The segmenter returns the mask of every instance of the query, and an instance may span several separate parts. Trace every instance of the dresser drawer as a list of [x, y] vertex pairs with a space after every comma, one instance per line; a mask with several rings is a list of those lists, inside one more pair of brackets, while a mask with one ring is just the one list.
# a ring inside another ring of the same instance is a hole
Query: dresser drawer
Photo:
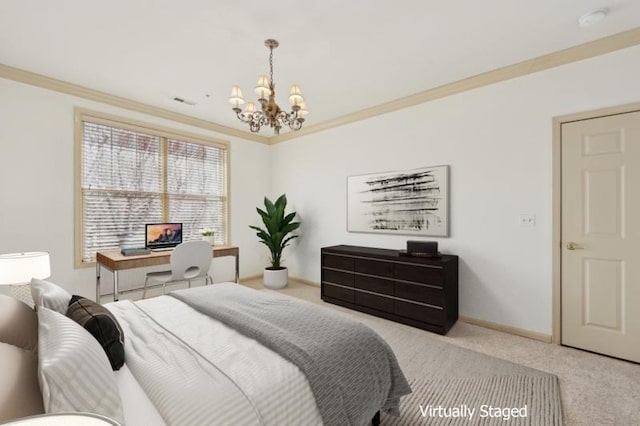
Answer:
[[354, 277], [353, 273], [344, 272], [332, 270], [331, 269], [323, 268], [323, 280], [331, 283], [344, 285], [352, 287], [354, 286]]
[[392, 313], [394, 312], [394, 300], [390, 298], [367, 293], [355, 291], [355, 303], [358, 305], [367, 307], [381, 311]]
[[373, 275], [385, 277], [390, 277], [390, 278], [394, 276], [394, 264], [389, 262], [380, 261], [380, 260], [355, 259], [355, 271], [358, 272]]
[[355, 287], [361, 289], [370, 291], [389, 295], [393, 295], [394, 291], [394, 285], [393, 281], [388, 280], [374, 277], [359, 275], [355, 274]]
[[444, 282], [444, 273], [441, 268], [425, 267], [427, 266], [404, 264], [395, 264], [395, 278], [403, 280], [432, 285], [442, 287]]
[[342, 300], [347, 302], [354, 303], [355, 301], [355, 291], [353, 290], [337, 286], [334, 286], [330, 284], [323, 283], [322, 286], [323, 291], [323, 295], [329, 297], [336, 299]]
[[444, 310], [439, 309], [413, 303], [400, 301], [396, 299], [394, 302], [394, 313], [403, 317], [423, 322], [436, 323], [440, 323], [444, 322], [445, 318]]
[[324, 253], [322, 256], [322, 264], [323, 266], [352, 271], [354, 270], [354, 258], [350, 257], [328, 254], [330, 253]]
[[444, 295], [443, 290], [420, 285], [412, 284], [401, 282], [394, 282], [394, 291], [393, 295], [397, 297], [419, 302], [426, 303], [442, 307], [444, 304]]

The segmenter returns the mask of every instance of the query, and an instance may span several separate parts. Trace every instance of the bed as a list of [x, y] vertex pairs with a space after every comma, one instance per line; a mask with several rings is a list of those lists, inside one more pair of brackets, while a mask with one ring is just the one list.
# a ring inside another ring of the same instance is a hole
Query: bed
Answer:
[[[13, 308], [25, 330], [12, 332], [24, 337], [32, 334], [35, 327], [38, 340], [7, 338], [0, 324], [0, 353], [3, 365], [11, 360], [22, 367], [1, 386], [14, 388], [0, 390], [0, 421], [46, 412], [83, 411], [106, 416], [126, 425], [364, 425], [379, 422], [380, 411], [398, 415], [400, 398], [411, 391], [391, 349], [382, 338], [364, 325], [315, 305], [279, 294], [254, 290], [232, 283], [227, 283], [176, 291], [167, 295], [135, 302], [125, 300], [91, 308], [89, 300], [76, 310], [89, 317], [91, 309], [103, 310], [117, 325], [115, 333], [122, 342], [123, 353], [91, 334], [96, 332], [62, 315], [79, 301], [54, 284], [38, 280], [31, 284], [38, 312]], [[13, 328], [11, 314], [0, 317], [6, 328]], [[1, 351], [12, 344], [18, 348], [8, 355]], [[0, 307], [20, 302], [0, 299]], [[22, 401], [20, 410], [14, 409], [17, 398]], [[2, 401], [8, 393], [14, 401]], [[124, 357], [119, 366], [113, 363], [120, 357]], [[108, 334], [101, 325], [97, 333]]]

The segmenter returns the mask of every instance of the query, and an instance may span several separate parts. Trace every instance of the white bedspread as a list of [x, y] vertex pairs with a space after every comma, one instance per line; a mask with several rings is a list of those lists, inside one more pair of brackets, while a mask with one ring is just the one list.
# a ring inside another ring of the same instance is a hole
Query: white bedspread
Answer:
[[322, 421], [309, 385], [304, 375], [297, 367], [254, 340], [241, 335], [220, 322], [198, 312], [175, 298], [164, 296], [137, 302], [123, 301], [106, 305], [117, 317], [124, 329], [127, 365], [167, 423], [171, 425], [195, 424], [238, 425], [262, 424], [267, 425], [321, 425]]
[[126, 426], [164, 426], [165, 424], [162, 418], [125, 363], [118, 371], [114, 371], [116, 381], [121, 397], [124, 417], [126, 421]]

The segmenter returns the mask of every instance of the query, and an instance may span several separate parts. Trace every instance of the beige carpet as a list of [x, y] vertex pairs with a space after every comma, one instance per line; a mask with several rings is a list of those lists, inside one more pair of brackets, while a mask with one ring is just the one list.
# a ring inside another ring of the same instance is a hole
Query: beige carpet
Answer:
[[[513, 361], [521, 369], [528, 367], [556, 375], [559, 379], [564, 424], [569, 426], [596, 425], [602, 426], [609, 425], [640, 425], [640, 365], [562, 346], [544, 343], [464, 323], [458, 322], [446, 336], [439, 335], [325, 303], [320, 300], [320, 288], [291, 282], [282, 292], [349, 315], [373, 328], [391, 345], [403, 370], [409, 379], [429, 380], [433, 370], [424, 367], [437, 362], [436, 373], [444, 375], [458, 372], [459, 359], [448, 350], [452, 346], [469, 349], [475, 352], [491, 355], [481, 363], [481, 371], [487, 378], [499, 371], [494, 359]], [[259, 289], [263, 288], [261, 280], [255, 279], [242, 284]], [[449, 343], [440, 347], [434, 343]], [[428, 348], [436, 348], [435, 352], [437, 356]]]
[[[402, 338], [403, 334], [398, 331], [407, 327], [390, 321], [363, 317], [358, 318], [369, 325], [390, 342], [412, 387], [413, 393], [402, 401], [400, 419], [389, 416], [383, 416], [381, 424], [385, 426], [416, 425], [520, 425], [549, 426], [562, 424], [562, 414], [559, 383], [557, 376], [484, 354], [458, 347], [442, 341], [410, 338], [405, 334], [404, 345], [398, 345], [398, 337]], [[408, 331], [418, 330], [409, 327]]]
[[[522, 425], [562, 425], [560, 394], [557, 377], [544, 372], [435, 340], [425, 342], [425, 337], [433, 333], [427, 333], [419, 341], [409, 335], [414, 332], [425, 333], [421, 330], [368, 315], [356, 313], [356, 319], [370, 326], [390, 343], [414, 392], [402, 401], [400, 419], [383, 415], [381, 425], [500, 425], [504, 425], [507, 416], [507, 424]], [[343, 312], [353, 316], [355, 312], [340, 308]], [[513, 409], [520, 410], [513, 414], [505, 412]], [[322, 303], [330, 308], [334, 305]], [[398, 338], [404, 342], [399, 345]], [[309, 289], [299, 288], [304, 291]]]
[[558, 382], [556, 376], [530, 376], [518, 375], [516, 376], [501, 376], [460, 379], [439, 379], [429, 380], [419, 379], [409, 380], [414, 393], [402, 399], [401, 408], [401, 417], [382, 415], [381, 424], [385, 426], [444, 425], [562, 425], [562, 420]]

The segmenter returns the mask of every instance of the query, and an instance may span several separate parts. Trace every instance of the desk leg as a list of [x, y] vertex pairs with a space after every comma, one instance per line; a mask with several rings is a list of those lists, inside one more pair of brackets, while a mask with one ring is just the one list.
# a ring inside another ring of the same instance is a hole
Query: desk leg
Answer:
[[114, 270], [113, 275], [114, 293], [113, 297], [115, 302], [119, 300], [118, 280], [118, 271], [116, 270]]
[[100, 303], [100, 272], [101, 266], [99, 262], [96, 262], [96, 301], [99, 305]]
[[235, 263], [236, 261], [235, 268], [236, 271], [235, 276], [235, 282], [238, 283], [239, 283], [239, 252], [238, 252], [235, 257]]

